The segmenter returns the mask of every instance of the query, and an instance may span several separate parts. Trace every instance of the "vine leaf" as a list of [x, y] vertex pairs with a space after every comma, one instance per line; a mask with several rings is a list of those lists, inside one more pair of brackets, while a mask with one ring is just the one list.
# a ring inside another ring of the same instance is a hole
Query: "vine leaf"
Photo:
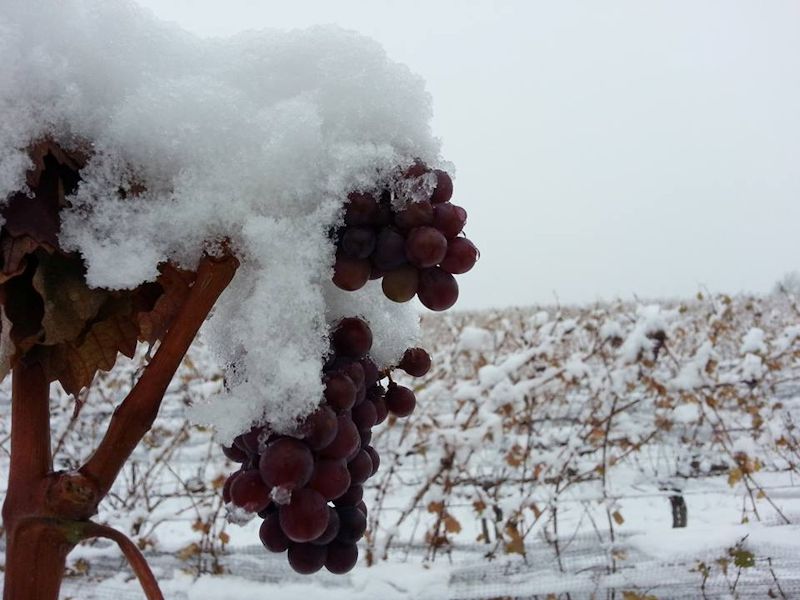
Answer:
[[109, 371], [116, 363], [118, 352], [132, 359], [135, 352], [139, 332], [132, 309], [131, 298], [112, 298], [105, 303], [100, 312], [100, 317], [85, 330], [77, 339], [50, 346], [40, 346], [40, 352], [45, 372], [51, 381], [59, 381], [66, 392], [75, 395], [91, 383], [97, 371]]
[[96, 316], [99, 310], [109, 297], [109, 292], [91, 288], [85, 283], [83, 266], [80, 260], [72, 259], [61, 255], [41, 256], [38, 268], [33, 276], [32, 285], [42, 298], [44, 303], [44, 313], [41, 324], [44, 331], [44, 336], [40, 343], [47, 345], [53, 345], [74, 340], [79, 337], [88, 322]]

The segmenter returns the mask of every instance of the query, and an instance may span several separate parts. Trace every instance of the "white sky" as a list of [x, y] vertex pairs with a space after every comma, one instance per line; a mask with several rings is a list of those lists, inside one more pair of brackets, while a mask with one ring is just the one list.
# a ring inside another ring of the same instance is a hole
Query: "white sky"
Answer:
[[705, 286], [714, 291], [767, 291], [784, 272], [800, 268], [800, 3], [796, 1], [674, 0], [655, 1], [497, 0], [296, 0], [289, 2], [250, 0], [136, 0], [159, 15], [201, 35], [228, 35], [247, 29], [303, 27], [332, 22], [378, 39], [392, 57], [425, 77], [434, 99], [434, 132], [443, 139], [445, 157], [457, 165], [455, 201], [469, 209], [467, 233], [483, 251], [475, 271], [460, 277], [461, 309], [539, 303], [592, 301], [600, 298], [686, 296]]

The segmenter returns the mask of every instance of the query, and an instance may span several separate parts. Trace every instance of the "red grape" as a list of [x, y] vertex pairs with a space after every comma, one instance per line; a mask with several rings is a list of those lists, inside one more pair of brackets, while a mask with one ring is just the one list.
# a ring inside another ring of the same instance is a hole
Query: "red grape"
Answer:
[[346, 229], [341, 238], [340, 247], [343, 253], [348, 256], [353, 258], [366, 259], [372, 254], [376, 244], [376, 236], [373, 230], [367, 227], [350, 227]]
[[245, 462], [249, 458], [248, 453], [244, 451], [240, 448], [234, 445], [229, 447], [223, 445], [222, 448], [223, 454], [230, 460], [234, 462], [241, 463]]
[[300, 430], [303, 435], [305, 443], [313, 450], [318, 450], [330, 444], [336, 436], [338, 424], [336, 415], [330, 407], [323, 405], [305, 419], [304, 423], [301, 425]]
[[419, 202], [411, 202], [402, 210], [395, 214], [395, 224], [402, 230], [410, 230], [414, 228], [433, 224], [434, 220], [434, 213], [432, 204], [427, 201], [421, 201]]
[[378, 471], [380, 464], [380, 456], [376, 450], [371, 446], [367, 446], [364, 449], [369, 455], [372, 462], [372, 472], [370, 476], [374, 475]]
[[436, 228], [427, 226], [422, 226], [411, 230], [406, 240], [405, 248], [408, 261], [418, 267], [432, 267], [438, 264], [444, 259], [448, 246], [447, 240], [443, 234]]
[[330, 506], [329, 509], [329, 519], [327, 528], [320, 536], [311, 542], [316, 545], [326, 545], [333, 541], [338, 534], [340, 523], [338, 512]]
[[384, 422], [388, 415], [388, 411], [385, 400], [384, 395], [372, 400], [376, 410], [376, 426]]
[[270, 492], [270, 488], [266, 486], [261, 477], [258, 470], [245, 471], [233, 481], [230, 490], [230, 494], [231, 502], [236, 506], [240, 507], [249, 512], [256, 513], [265, 509], [271, 503]]
[[385, 296], [395, 302], [402, 303], [410, 300], [417, 294], [419, 277], [417, 268], [409, 265], [405, 265], [388, 272], [383, 276], [382, 282], [382, 288]]
[[377, 420], [377, 414], [375, 406], [373, 402], [367, 401], [360, 404], [352, 410], [352, 419], [357, 429], [362, 430], [368, 429], [374, 426]]
[[418, 296], [423, 305], [432, 310], [437, 311], [443, 311], [452, 306], [456, 301], [458, 297], [458, 285], [454, 277], [449, 273], [437, 267], [424, 269], [420, 273], [420, 281], [419, 285]]
[[371, 476], [373, 467], [371, 459], [368, 453], [364, 450], [359, 450], [355, 457], [347, 464], [347, 468], [351, 476], [351, 480], [354, 485], [358, 485], [362, 484]]
[[471, 241], [466, 238], [456, 238], [449, 241], [447, 251], [444, 260], [440, 263], [443, 270], [453, 274], [462, 274], [468, 272], [475, 264], [479, 258], [480, 254], [477, 248]]
[[280, 525], [279, 518], [277, 512], [267, 516], [264, 520], [259, 531], [259, 536], [262, 543], [268, 550], [275, 553], [279, 553], [285, 551], [290, 546], [290, 541], [283, 531]]
[[398, 366], [401, 369], [413, 377], [422, 377], [430, 370], [431, 364], [431, 359], [427, 352], [421, 348], [408, 348], [405, 352]]
[[343, 459], [320, 459], [316, 463], [312, 477], [308, 485], [308, 487], [317, 491], [327, 500], [332, 500], [339, 497], [347, 491], [351, 484], [351, 478], [346, 461]]
[[372, 334], [370, 329], [366, 322], [358, 318], [351, 317], [342, 319], [332, 333], [331, 340], [333, 346], [337, 353], [355, 358], [359, 358], [365, 356], [372, 346]]
[[366, 447], [371, 441], [372, 437], [372, 432], [370, 428], [366, 430], [361, 430], [359, 433], [362, 448]]
[[466, 223], [467, 217], [467, 213], [462, 207], [448, 203], [436, 205], [434, 208], [434, 217], [433, 226], [437, 229], [448, 239], [454, 238], [462, 231]]
[[289, 539], [295, 542], [308, 542], [320, 536], [325, 530], [328, 524], [329, 515], [328, 507], [323, 496], [316, 491], [308, 488], [292, 491], [291, 502], [287, 505], [281, 506], [278, 513], [281, 527]]
[[351, 378], [345, 374], [340, 372], [335, 372], [326, 376], [325, 381], [325, 390], [324, 394], [327, 402], [333, 409], [339, 412], [349, 410], [355, 402], [356, 392], [356, 386]]
[[278, 439], [272, 442], [264, 449], [259, 462], [259, 468], [262, 479], [270, 487], [280, 487], [287, 490], [292, 490], [303, 486], [310, 480], [314, 466], [314, 457], [306, 444], [299, 440], [287, 437]]
[[372, 386], [378, 381], [380, 374], [377, 366], [372, 359], [366, 357], [361, 359], [360, 363], [364, 371], [364, 386], [369, 389]]
[[340, 528], [336, 539], [341, 542], [354, 544], [363, 536], [366, 530], [367, 523], [366, 516], [362, 511], [355, 507], [345, 506], [336, 509], [339, 514], [340, 520]]
[[334, 266], [334, 272], [332, 280], [335, 285], [340, 288], [347, 291], [354, 291], [359, 289], [365, 285], [369, 279], [371, 268], [369, 260], [348, 257], [340, 254], [336, 258]]
[[437, 181], [436, 186], [431, 199], [431, 203], [441, 203], [449, 201], [453, 193], [453, 183], [449, 174], [442, 170], [436, 169], [434, 171]]
[[407, 262], [405, 251], [405, 237], [394, 229], [387, 227], [382, 229], [377, 238], [375, 250], [371, 258], [374, 265], [381, 269], [386, 271], [398, 268]]
[[334, 505], [338, 507], [345, 506], [354, 506], [362, 500], [363, 496], [363, 487], [360, 485], [354, 485], [349, 488], [346, 493], [333, 501]]
[[324, 567], [330, 572], [334, 574], [344, 574], [350, 571], [356, 565], [358, 558], [358, 548], [356, 544], [349, 544], [336, 541], [329, 544]]
[[390, 382], [385, 398], [388, 410], [399, 417], [406, 417], [412, 413], [416, 404], [416, 399], [413, 391], [406, 387], [398, 385], [394, 382]]
[[288, 550], [288, 561], [293, 570], [301, 574], [311, 574], [321, 569], [325, 564], [327, 553], [327, 547], [306, 543], [291, 544]]
[[320, 451], [320, 456], [333, 459], [342, 459], [346, 458], [352, 454], [360, 447], [360, 440], [358, 435], [358, 431], [349, 414], [338, 415], [338, 424], [337, 435], [331, 443]]
[[378, 205], [374, 197], [368, 193], [352, 192], [348, 196], [349, 201], [346, 207], [344, 220], [347, 225], [355, 226], [366, 225], [371, 225], [375, 218], [378, 209]]
[[244, 472], [240, 470], [233, 473], [227, 478], [223, 486], [222, 491], [223, 500], [226, 504], [231, 502], [230, 492], [232, 485], [237, 478]]

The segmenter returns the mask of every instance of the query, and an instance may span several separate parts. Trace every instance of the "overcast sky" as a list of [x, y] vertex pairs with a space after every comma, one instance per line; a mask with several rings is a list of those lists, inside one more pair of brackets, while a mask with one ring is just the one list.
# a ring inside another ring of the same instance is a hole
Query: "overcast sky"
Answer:
[[469, 210], [467, 233], [483, 251], [476, 270], [459, 278], [462, 290], [459, 308], [588, 301], [605, 298], [688, 296], [704, 287], [716, 291], [767, 291], [784, 272], [800, 268], [800, 3], [796, 0], [745, 1], [723, 0], [660, 1], [488, 0], [295, 0], [288, 2], [257, 0], [137, 0], [160, 16], [201, 35], [226, 36], [246, 29], [287, 28], [334, 23], [378, 39], [393, 58], [425, 77], [434, 99], [434, 130], [443, 140], [445, 157], [456, 164], [456, 201]]

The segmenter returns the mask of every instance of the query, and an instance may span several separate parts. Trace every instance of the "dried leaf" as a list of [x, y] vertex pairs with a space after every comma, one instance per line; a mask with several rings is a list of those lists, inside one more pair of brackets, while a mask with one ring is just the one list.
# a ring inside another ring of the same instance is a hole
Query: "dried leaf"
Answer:
[[101, 312], [103, 318], [92, 324], [84, 334], [77, 340], [56, 345], [41, 347], [42, 361], [46, 373], [51, 381], [59, 381], [67, 393], [76, 395], [85, 387], [89, 385], [98, 370], [107, 371], [114, 366], [119, 352], [132, 359], [136, 348], [139, 331], [131, 310], [129, 299], [116, 299], [112, 302], [107, 302]]
[[32, 285], [43, 299], [44, 311], [42, 322], [45, 337], [39, 342], [45, 345], [52, 345], [75, 340], [84, 330], [88, 322], [96, 316], [100, 308], [109, 297], [109, 292], [102, 290], [89, 288], [85, 281], [83, 265], [81, 259], [56, 254], [51, 256], [40, 256], [39, 266], [33, 276]]
[[504, 550], [506, 554], [519, 554], [523, 556], [525, 555], [525, 550], [524, 541], [515, 524], [510, 524], [504, 529], [510, 539], [504, 544]]
[[620, 512], [617, 510], [612, 513], [612, 517], [615, 522], [617, 525], [621, 525], [624, 523], [624, 519]]
[[458, 520], [449, 513], [445, 513], [444, 517], [444, 521], [445, 529], [448, 533], [459, 533], [462, 529], [461, 525]]

